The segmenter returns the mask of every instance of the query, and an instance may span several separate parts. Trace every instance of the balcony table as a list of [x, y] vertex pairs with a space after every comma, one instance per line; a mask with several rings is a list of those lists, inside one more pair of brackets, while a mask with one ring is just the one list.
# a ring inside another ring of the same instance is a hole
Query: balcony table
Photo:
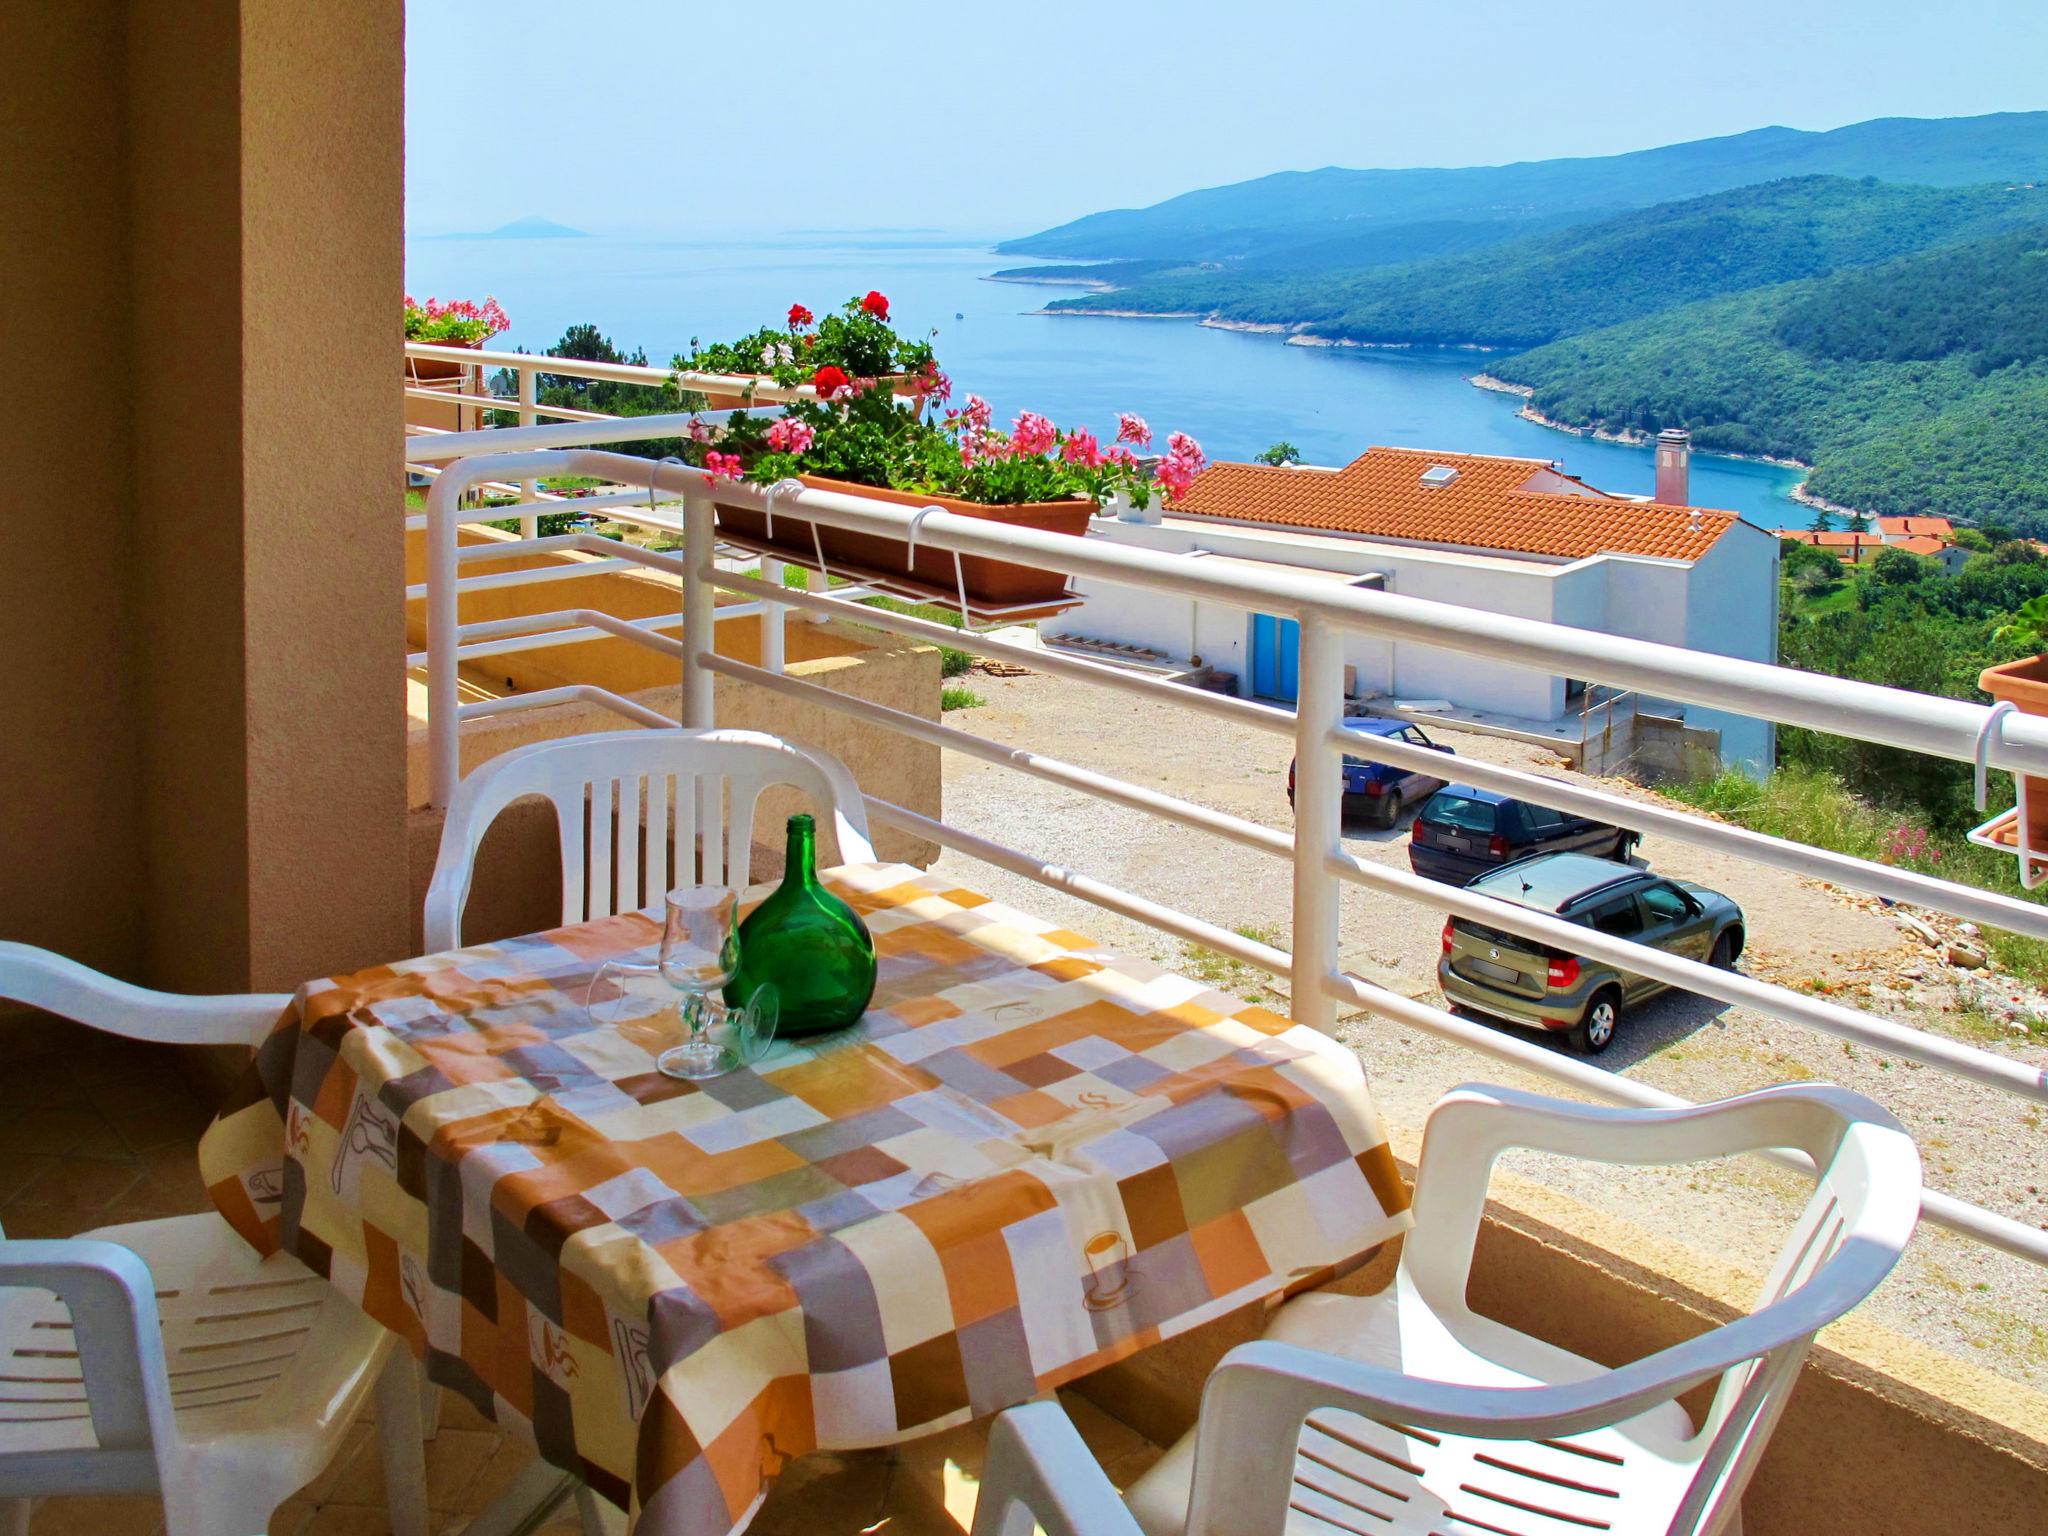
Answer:
[[224, 1216], [260, 1251], [290, 1250], [408, 1342], [434, 1380], [532, 1437], [542, 1459], [635, 1511], [641, 1530], [713, 1536], [743, 1527], [778, 1469], [809, 1450], [886, 1446], [1010, 1406], [1239, 1307], [1339, 1273], [1407, 1224], [1407, 1197], [1354, 1054], [1312, 1030], [906, 866], [859, 865], [825, 876], [871, 925], [881, 962], [875, 1000], [854, 1030], [777, 1044], [756, 1068], [697, 1085], [658, 1075], [651, 1053], [669, 1041], [638, 1025], [595, 1025], [584, 1006], [587, 982], [608, 957], [651, 958], [660, 923], [639, 913], [374, 968], [305, 985], [200, 1148], [204, 1180]]

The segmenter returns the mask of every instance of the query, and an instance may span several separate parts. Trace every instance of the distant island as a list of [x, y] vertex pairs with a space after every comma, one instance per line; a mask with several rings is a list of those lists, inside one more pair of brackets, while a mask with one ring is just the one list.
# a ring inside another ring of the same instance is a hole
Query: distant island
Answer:
[[419, 238], [433, 240], [514, 240], [590, 238], [587, 232], [536, 216], [529, 216], [514, 220], [489, 231], [455, 232]]
[[1220, 328], [1282, 332], [1299, 345], [1486, 349], [1486, 383], [1527, 395], [1534, 420], [1629, 439], [1684, 425], [1700, 447], [1809, 464], [1808, 496], [1875, 513], [1948, 515], [2048, 537], [2048, 112], [1942, 120], [1886, 119], [1816, 134], [1778, 128], [1615, 156], [1453, 170], [1302, 172], [1187, 194], [1149, 208], [1093, 215], [997, 248], [1051, 260], [992, 273], [996, 280], [1066, 284], [1091, 290], [1047, 305], [1049, 315], [1192, 318]]

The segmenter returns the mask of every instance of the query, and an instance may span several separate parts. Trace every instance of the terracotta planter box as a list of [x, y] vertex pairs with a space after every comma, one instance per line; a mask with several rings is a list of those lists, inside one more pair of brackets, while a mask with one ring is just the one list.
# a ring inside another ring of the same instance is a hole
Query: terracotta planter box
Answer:
[[[408, 382], [418, 384], [458, 382], [477, 365], [446, 360], [415, 357], [408, 354], [405, 360]], [[450, 341], [433, 342], [437, 346], [461, 347], [472, 350], [481, 350], [482, 342], [469, 343]]]
[[[803, 518], [777, 511], [771, 540], [763, 512], [720, 504], [716, 507], [720, 534], [772, 550], [789, 562], [816, 568], [818, 543], [836, 574], [876, 574], [906, 578], [952, 598], [963, 580], [971, 604], [978, 608], [1011, 608], [1032, 604], [1062, 605], [1071, 602], [1065, 574], [974, 555], [960, 555], [957, 581], [954, 554], [920, 543], [912, 561], [905, 541], [818, 525], [814, 542], [813, 525]], [[1017, 527], [1084, 537], [1096, 507], [1085, 499], [995, 506], [920, 493], [863, 486], [805, 475], [803, 482], [813, 488], [869, 497], [909, 507], [940, 506], [944, 511]]]
[[[1990, 668], [1980, 674], [1978, 686], [1998, 701], [2012, 702], [2021, 713], [2048, 718], [2048, 657], [2034, 656]], [[2020, 807], [2026, 820], [2027, 844], [2032, 851], [2048, 851], [2048, 779], [2026, 774], [2020, 779]]]

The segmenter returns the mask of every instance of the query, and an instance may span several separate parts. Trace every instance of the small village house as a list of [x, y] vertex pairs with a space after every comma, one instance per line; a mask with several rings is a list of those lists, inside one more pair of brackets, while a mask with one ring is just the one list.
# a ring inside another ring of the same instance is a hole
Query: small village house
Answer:
[[[1685, 506], [1687, 445], [1660, 442], [1659, 496], [1650, 502], [1608, 494], [1542, 460], [1373, 447], [1341, 469], [1218, 462], [1159, 521], [1097, 523], [1098, 536], [1191, 559], [1281, 567], [1337, 582], [1767, 662], [1776, 660], [1778, 543], [1772, 534], [1729, 513]], [[1755, 771], [1773, 761], [1773, 729], [1762, 721], [1652, 699], [1612, 699], [1574, 679], [1436, 648], [1352, 636], [1345, 648], [1355, 706], [1560, 742], [1590, 768], [1619, 767], [1658, 733]], [[1049, 643], [1091, 650], [1114, 645], [1146, 651], [1162, 666], [1231, 675], [1243, 696], [1292, 701], [1297, 634], [1293, 621], [1157, 592], [1139, 592], [1083, 581], [1084, 604], [1048, 627]]]

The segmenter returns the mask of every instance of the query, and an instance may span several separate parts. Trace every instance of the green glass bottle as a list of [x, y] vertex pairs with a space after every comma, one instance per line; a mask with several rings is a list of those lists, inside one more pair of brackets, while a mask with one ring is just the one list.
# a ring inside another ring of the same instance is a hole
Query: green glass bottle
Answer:
[[774, 984], [779, 998], [778, 1037], [817, 1034], [846, 1027], [860, 1018], [874, 991], [877, 965], [873, 940], [857, 912], [818, 882], [815, 866], [815, 826], [812, 816], [799, 813], [788, 818], [784, 882], [743, 921], [739, 930], [740, 964], [723, 994], [728, 1007], [744, 1006], [762, 984]]

